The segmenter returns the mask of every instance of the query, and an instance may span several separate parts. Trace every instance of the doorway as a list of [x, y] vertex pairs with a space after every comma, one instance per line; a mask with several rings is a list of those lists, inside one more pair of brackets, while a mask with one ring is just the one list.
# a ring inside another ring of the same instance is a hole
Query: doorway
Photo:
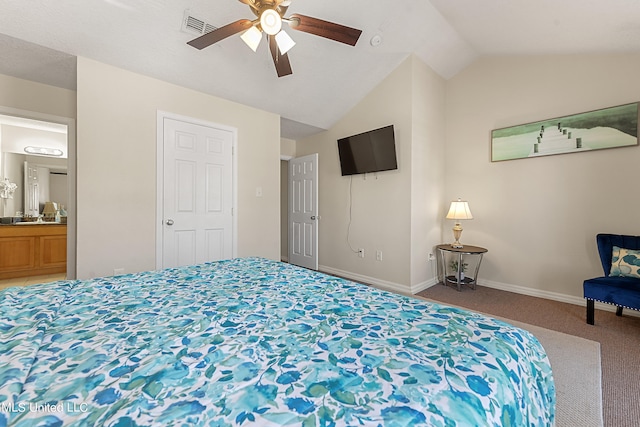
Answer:
[[292, 158], [287, 156], [288, 157], [281, 156], [280, 167], [280, 213], [281, 211], [280, 219], [281, 241], [281, 250], [280, 259], [284, 262], [288, 262], [289, 233], [288, 230], [289, 225], [288, 222], [288, 185], [289, 187], [288, 178], [288, 170], [289, 166], [288, 161]]
[[[68, 279], [76, 279], [76, 148], [75, 119], [57, 116], [0, 106], [0, 128], [6, 138], [0, 139], [0, 178], [6, 178], [20, 186], [13, 194], [15, 198], [3, 200], [0, 210], [0, 215], [4, 218], [14, 218], [18, 214], [24, 214], [25, 208], [18, 203], [23, 203], [24, 185], [18, 171], [18, 177], [4, 166], [8, 164], [8, 158], [12, 155], [21, 156], [45, 164], [52, 165], [55, 173], [66, 172], [66, 189], [55, 188], [54, 193], [66, 201], [66, 273], [64, 277]], [[60, 145], [55, 147], [47, 145], [49, 140], [57, 140]], [[48, 278], [39, 277], [35, 280], [41, 281]], [[63, 150], [63, 156], [56, 151], [50, 150]], [[27, 138], [36, 134], [39, 138]], [[31, 280], [27, 278], [25, 284], [30, 284]], [[56, 275], [55, 280], [59, 280], [61, 275]], [[50, 138], [40, 138], [46, 135]], [[12, 174], [10, 179], [6, 174]], [[17, 133], [23, 137], [16, 137]]]

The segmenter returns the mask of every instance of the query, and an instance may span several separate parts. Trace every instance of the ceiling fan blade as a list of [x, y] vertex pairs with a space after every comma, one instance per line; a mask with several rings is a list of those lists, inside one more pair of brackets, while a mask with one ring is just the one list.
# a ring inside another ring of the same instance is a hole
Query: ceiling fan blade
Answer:
[[281, 55], [274, 35], [268, 35], [269, 42], [269, 46], [272, 56], [273, 60], [278, 76], [281, 77], [292, 74], [292, 71], [289, 59], [287, 54]]
[[252, 21], [246, 19], [242, 19], [214, 30], [190, 41], [186, 43], [198, 49], [202, 49], [218, 42], [230, 36], [248, 29], [253, 25]]
[[326, 21], [320, 19], [298, 14], [294, 14], [289, 17], [289, 24], [292, 29], [309, 33], [353, 46], [357, 43], [362, 31], [357, 29]]

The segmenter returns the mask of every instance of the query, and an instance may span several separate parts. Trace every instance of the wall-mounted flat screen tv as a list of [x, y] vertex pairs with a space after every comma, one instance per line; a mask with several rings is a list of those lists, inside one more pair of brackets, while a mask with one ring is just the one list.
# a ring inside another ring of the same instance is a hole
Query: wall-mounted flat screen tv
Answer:
[[340, 139], [337, 141], [341, 167], [342, 176], [398, 169], [395, 148], [395, 138], [393, 124], [385, 127]]

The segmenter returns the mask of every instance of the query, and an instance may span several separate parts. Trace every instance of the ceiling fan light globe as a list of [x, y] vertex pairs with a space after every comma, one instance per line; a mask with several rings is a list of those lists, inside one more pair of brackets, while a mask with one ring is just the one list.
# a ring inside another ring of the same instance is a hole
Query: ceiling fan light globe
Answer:
[[275, 37], [276, 42], [280, 51], [282, 55], [286, 54], [289, 50], [295, 46], [295, 41], [282, 29]]
[[281, 29], [282, 25], [282, 20], [279, 14], [275, 10], [271, 9], [267, 9], [260, 15], [260, 23], [262, 30], [266, 33], [270, 35], [275, 35], [279, 33]]
[[245, 31], [241, 36], [241, 38], [255, 53], [262, 39], [262, 32], [254, 26]]

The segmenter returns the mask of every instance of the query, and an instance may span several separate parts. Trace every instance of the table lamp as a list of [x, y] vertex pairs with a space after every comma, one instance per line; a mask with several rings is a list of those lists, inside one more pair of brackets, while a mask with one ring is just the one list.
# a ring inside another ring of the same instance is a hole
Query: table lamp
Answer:
[[48, 222], [52, 222], [55, 221], [55, 217], [57, 212], [57, 207], [56, 203], [49, 201], [45, 203], [43, 211], [43, 217], [44, 221]]
[[452, 245], [453, 248], [462, 248], [463, 246], [459, 241], [461, 235], [463, 230], [460, 223], [460, 220], [474, 219], [468, 205], [468, 201], [462, 201], [459, 197], [457, 201], [452, 201], [450, 206], [449, 211], [446, 216], [446, 219], [451, 219], [455, 220], [455, 224], [453, 228], [453, 233], [455, 241]]

